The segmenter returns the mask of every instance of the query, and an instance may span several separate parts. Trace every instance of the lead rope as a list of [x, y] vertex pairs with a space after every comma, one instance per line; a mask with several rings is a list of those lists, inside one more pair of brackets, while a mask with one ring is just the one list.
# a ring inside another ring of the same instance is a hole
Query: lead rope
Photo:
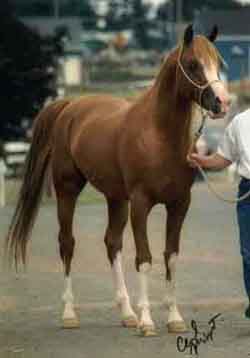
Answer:
[[[202, 96], [206, 88], [213, 83], [218, 82], [222, 82], [219, 80], [215, 80], [207, 83], [203, 85], [199, 84], [192, 80], [183, 67], [181, 61], [181, 57], [183, 50], [183, 44], [182, 44], [179, 51], [179, 54], [177, 63], [183, 74], [190, 83], [197, 88], [200, 89], [199, 104], [201, 112], [202, 120], [201, 124], [198, 130], [195, 134], [189, 150], [188, 155], [193, 154], [196, 144], [202, 133], [205, 124], [206, 118], [206, 113], [202, 106]], [[250, 189], [248, 192], [237, 198], [227, 198], [217, 191], [211, 183], [207, 175], [201, 166], [197, 163], [197, 167], [209, 189], [218, 199], [228, 203], [234, 204], [240, 202], [244, 200], [250, 196]]]
[[[211, 192], [220, 200], [227, 203], [234, 204], [235, 204], [244, 200], [250, 196], [250, 190], [241, 196], [237, 198], [227, 198], [217, 191], [210, 181], [208, 176], [201, 166], [197, 163], [197, 168], [202, 176], [210, 191]], [[192, 151], [193, 153], [197, 142], [201, 135], [205, 124], [206, 116], [205, 112], [203, 111], [201, 107], [202, 118], [202, 122], [201, 125], [199, 129], [195, 134], [193, 141], [190, 147], [188, 155], [192, 154]]]
[[[203, 85], [199, 84], [192, 80], [183, 67], [181, 62], [181, 58], [183, 50], [183, 43], [180, 48], [177, 63], [183, 74], [190, 83], [196, 88], [200, 89], [199, 101], [200, 111], [201, 109], [202, 120], [201, 124], [197, 132], [195, 133], [194, 138], [189, 149], [188, 154], [189, 155], [193, 153], [197, 142], [201, 135], [205, 124], [206, 118], [206, 113], [202, 106], [202, 96], [206, 88], [213, 83], [218, 82], [222, 82], [219, 80], [215, 80], [207, 83]], [[207, 175], [201, 166], [197, 163], [197, 167], [199, 171], [207, 185], [209, 189], [218, 199], [228, 203], [234, 204], [240, 202], [244, 200], [250, 196], [250, 189], [248, 192], [237, 198], [227, 198], [217, 191], [211, 183]], [[217, 56], [220, 56], [219, 52]]]
[[207, 175], [203, 169], [198, 165], [197, 164], [198, 169], [207, 185], [210, 191], [220, 200], [227, 203], [234, 204], [235, 204], [244, 200], [250, 196], [250, 189], [248, 192], [241, 196], [237, 198], [227, 198], [225, 197], [220, 193], [216, 190], [209, 180], [209, 179]]

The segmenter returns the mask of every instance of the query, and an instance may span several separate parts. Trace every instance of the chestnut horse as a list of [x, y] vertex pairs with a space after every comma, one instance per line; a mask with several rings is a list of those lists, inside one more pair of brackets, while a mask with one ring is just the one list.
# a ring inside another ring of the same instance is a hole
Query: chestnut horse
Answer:
[[[228, 111], [229, 95], [218, 76], [221, 62], [219, 54], [212, 43], [217, 35], [216, 27], [208, 38], [201, 35], [194, 36], [192, 24], [186, 30], [181, 45], [171, 51], [165, 60], [153, 85], [132, 104], [126, 100], [106, 95], [88, 96], [73, 101], [61, 100], [53, 103], [41, 111], [35, 122], [33, 139], [27, 160], [25, 173], [16, 210], [11, 223], [7, 243], [7, 253], [17, 264], [20, 258], [25, 264], [26, 248], [41, 199], [43, 185], [47, 172], [51, 170], [57, 201], [58, 219], [60, 228], [59, 235], [60, 254], [65, 270], [65, 279], [63, 327], [77, 327], [79, 323], [75, 312], [70, 273], [75, 241], [72, 232], [72, 223], [77, 197], [88, 181], [106, 197], [108, 210], [108, 223], [105, 236], [108, 257], [112, 268], [116, 292], [116, 300], [121, 313], [123, 325], [129, 327], [139, 325], [144, 336], [156, 334], [150, 310], [147, 281], [152, 262], [152, 258], [147, 237], [147, 219], [151, 209], [157, 203], [163, 203], [167, 211], [166, 246], [164, 252], [166, 271], [168, 318], [167, 323], [169, 331], [178, 332], [185, 330], [185, 323], [178, 310], [175, 295], [175, 277], [176, 263], [179, 251], [180, 231], [190, 203], [190, 192], [196, 171], [189, 166], [186, 159], [192, 140], [191, 128], [194, 106], [199, 104], [215, 118], [221, 117]], [[135, 313], [131, 306], [122, 270], [122, 237], [124, 228], [128, 220], [128, 203], [130, 203], [130, 213], [136, 251], [135, 264], [139, 280], [139, 318]]]

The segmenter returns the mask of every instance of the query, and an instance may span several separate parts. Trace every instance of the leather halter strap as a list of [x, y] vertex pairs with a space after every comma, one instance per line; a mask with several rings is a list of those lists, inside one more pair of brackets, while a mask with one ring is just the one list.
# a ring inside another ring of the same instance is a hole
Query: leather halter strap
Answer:
[[185, 77], [192, 85], [200, 90], [199, 99], [199, 104], [202, 109], [202, 97], [205, 90], [214, 83], [218, 83], [217, 82], [221, 83], [222, 81], [218, 79], [216, 80], [209, 81], [203, 85], [199, 84], [192, 79], [187, 73], [184, 68], [181, 62], [181, 58], [183, 50], [183, 45], [182, 45], [179, 51], [178, 61], [178, 65], [182, 72]]

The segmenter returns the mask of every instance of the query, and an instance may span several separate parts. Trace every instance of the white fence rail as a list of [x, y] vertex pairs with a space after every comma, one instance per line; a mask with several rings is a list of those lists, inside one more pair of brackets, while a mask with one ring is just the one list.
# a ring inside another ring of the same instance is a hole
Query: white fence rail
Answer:
[[26, 142], [5, 142], [2, 146], [2, 158], [0, 158], [0, 207], [4, 207], [6, 203], [6, 195], [5, 180], [6, 176], [13, 176], [17, 177], [17, 176], [21, 175], [22, 171], [24, 167], [25, 160], [30, 147], [30, 143]]

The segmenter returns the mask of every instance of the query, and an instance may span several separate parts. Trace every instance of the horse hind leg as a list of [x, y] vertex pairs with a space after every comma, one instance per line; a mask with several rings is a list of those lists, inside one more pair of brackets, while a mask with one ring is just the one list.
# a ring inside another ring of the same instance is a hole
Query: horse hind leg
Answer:
[[114, 285], [116, 292], [116, 303], [120, 310], [122, 318], [122, 326], [130, 328], [137, 327], [138, 323], [137, 317], [131, 306], [130, 301], [125, 282], [122, 267], [122, 258], [121, 254], [122, 248], [122, 235], [128, 219], [128, 202], [120, 202], [112, 200], [107, 200], [108, 206], [108, 225], [105, 236], [105, 242], [107, 250], [108, 257], [111, 265], [113, 277]]
[[72, 288], [72, 283], [70, 275], [71, 269], [71, 262], [73, 257], [75, 242], [72, 232], [73, 218], [74, 211], [77, 198], [80, 192], [86, 184], [87, 180], [76, 171], [72, 171], [70, 175], [62, 175], [54, 176], [54, 182], [57, 199], [57, 207], [59, 226], [59, 241], [60, 255], [63, 263], [65, 276], [65, 289], [62, 297], [64, 304], [64, 310], [62, 318], [63, 322], [63, 328], [79, 328], [79, 321], [75, 312], [74, 305], [74, 298]]

